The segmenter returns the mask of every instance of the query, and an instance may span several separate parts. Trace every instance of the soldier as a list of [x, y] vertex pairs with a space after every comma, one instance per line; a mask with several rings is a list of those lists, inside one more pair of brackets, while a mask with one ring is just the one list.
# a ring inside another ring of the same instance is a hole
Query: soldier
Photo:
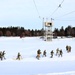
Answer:
[[0, 59], [3, 60], [2, 55], [2, 51], [0, 51]]
[[57, 48], [56, 51], [56, 56], [57, 56], [59, 52], [59, 48]]
[[36, 58], [39, 60], [41, 52], [40, 48], [37, 52], [37, 54]]
[[71, 46], [68, 46], [68, 52], [71, 52]]
[[62, 56], [63, 52], [62, 53], [62, 49], [61, 48], [59, 56], [63, 57]]
[[53, 50], [49, 53], [51, 54], [51, 58], [53, 58], [53, 54], [54, 54]]
[[2, 58], [6, 59], [5, 56], [5, 55], [6, 54], [4, 50], [2, 53]]
[[71, 46], [66, 46], [66, 49], [68, 53], [71, 52]]
[[66, 51], [68, 52], [68, 44], [66, 47]]
[[18, 54], [16, 60], [18, 59], [19, 61], [21, 59], [21, 55], [18, 51]]
[[46, 50], [43, 51], [43, 56], [47, 57], [46, 56]]

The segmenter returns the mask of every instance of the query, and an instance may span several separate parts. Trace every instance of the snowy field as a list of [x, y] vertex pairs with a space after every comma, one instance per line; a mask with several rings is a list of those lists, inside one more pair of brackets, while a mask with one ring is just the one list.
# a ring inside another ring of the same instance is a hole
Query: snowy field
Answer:
[[[0, 51], [6, 50], [4, 51], [6, 51], [5, 58], [6, 56], [6, 60], [1, 61], [0, 59], [0, 75], [75, 75], [75, 38], [71, 38], [53, 39], [53, 41], [49, 42], [44, 41], [38, 37], [27, 37], [20, 39], [22, 38], [16, 37], [0, 37]], [[37, 53], [38, 48], [39, 50], [40, 48], [42, 52], [45, 50], [47, 51], [47, 57], [42, 57], [42, 53], [41, 55], [41, 56], [40, 60], [38, 60], [35, 58]], [[63, 51], [63, 57], [59, 57], [55, 56], [55, 53], [57, 48], [62, 49]], [[20, 60], [15, 60], [16, 57], [18, 52], [20, 52], [22, 56], [22, 60], [18, 61]], [[72, 47], [72, 49], [70, 53], [67, 53], [66, 48], [65, 49], [66, 45], [68, 45]], [[50, 58], [50, 51], [53, 50], [54, 50], [54, 57], [52, 58]]]

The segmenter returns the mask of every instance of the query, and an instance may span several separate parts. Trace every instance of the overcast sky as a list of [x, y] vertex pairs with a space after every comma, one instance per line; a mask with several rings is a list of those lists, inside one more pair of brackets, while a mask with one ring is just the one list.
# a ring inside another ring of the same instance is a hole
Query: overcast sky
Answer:
[[[71, 27], [75, 26], [75, 0], [0, 0], [0, 27], [4, 27], [5, 25], [5, 27], [12, 26], [18, 26], [23, 27], [27, 29], [40, 29], [42, 28], [42, 24], [43, 18], [44, 16], [44, 20], [51, 21], [50, 19], [52, 18], [54, 19], [53, 22], [53, 28], [61, 28], [59, 27], [64, 26], [64, 28], [68, 26], [69, 25], [73, 26]], [[57, 7], [60, 5], [61, 3], [61, 7]], [[39, 17], [40, 15], [40, 19]]]

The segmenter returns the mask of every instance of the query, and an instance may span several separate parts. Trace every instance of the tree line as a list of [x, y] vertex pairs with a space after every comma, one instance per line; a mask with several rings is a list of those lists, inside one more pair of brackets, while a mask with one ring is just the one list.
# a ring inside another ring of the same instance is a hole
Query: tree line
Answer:
[[71, 27], [70, 25], [64, 29], [63, 25], [60, 29], [56, 28], [53, 30], [55, 31], [53, 31], [55, 36], [71, 36], [75, 37], [75, 27]]
[[24, 27], [14, 27], [10, 26], [12, 27], [0, 27], [0, 36], [23, 36], [21, 37], [30, 36], [41, 36], [41, 30], [36, 30], [38, 29], [33, 30], [32, 28], [32, 30], [28, 29], [24, 29]]
[[[10, 26], [12, 27], [0, 27], [0, 36], [19, 36], [23, 37], [28, 36], [43, 36], [43, 31], [44, 33], [43, 29], [37, 30], [38, 29], [33, 30], [32, 28], [32, 30], [28, 29], [26, 29], [23, 27], [14, 27]], [[75, 27], [73, 27], [69, 26], [64, 29], [63, 25], [60, 29], [56, 28], [54, 29], [53, 34], [55, 36], [71, 36], [75, 37]]]

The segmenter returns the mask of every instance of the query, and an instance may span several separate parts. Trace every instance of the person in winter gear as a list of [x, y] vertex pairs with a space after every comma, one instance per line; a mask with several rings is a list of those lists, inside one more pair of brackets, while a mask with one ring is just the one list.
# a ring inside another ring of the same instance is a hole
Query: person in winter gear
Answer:
[[43, 51], [43, 56], [47, 57], [46, 56], [46, 50]]
[[37, 52], [37, 54], [36, 58], [39, 60], [41, 52], [40, 48]]
[[53, 54], [54, 54], [53, 50], [49, 53], [51, 54], [51, 58], [53, 58]]
[[2, 51], [0, 51], [0, 59], [3, 60], [2, 55]]
[[63, 52], [62, 53], [62, 49], [61, 48], [59, 56], [63, 57], [62, 56]]
[[6, 59], [5, 56], [5, 55], [6, 54], [4, 50], [2, 53], [2, 60], [3, 58]]
[[68, 52], [68, 46], [67, 44], [66, 49]]
[[71, 46], [68, 46], [68, 52], [71, 52]]
[[59, 48], [57, 48], [56, 51], [56, 57], [59, 53]]
[[67, 44], [66, 49], [68, 53], [71, 52], [71, 46], [68, 46]]
[[18, 59], [19, 61], [21, 59], [21, 55], [18, 51], [18, 54], [16, 60]]

